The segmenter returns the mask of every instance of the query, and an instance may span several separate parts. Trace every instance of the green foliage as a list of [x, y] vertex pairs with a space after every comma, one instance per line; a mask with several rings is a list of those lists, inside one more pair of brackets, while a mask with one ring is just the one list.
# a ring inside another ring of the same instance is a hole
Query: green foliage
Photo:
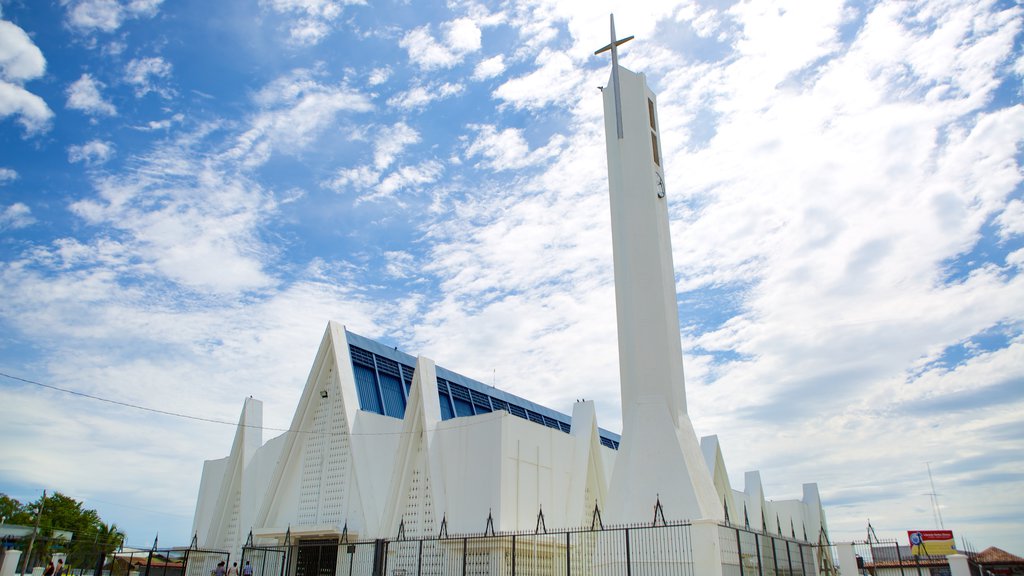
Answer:
[[[0, 514], [6, 518], [5, 523], [34, 526], [37, 510], [43, 509], [39, 521], [39, 530], [32, 557], [45, 560], [54, 553], [61, 552], [67, 554], [66, 564], [70, 567], [91, 568], [100, 554], [110, 554], [122, 545], [125, 537], [115, 524], [105, 524], [95, 509], [86, 509], [82, 502], [58, 492], [50, 496], [25, 504], [0, 493]], [[57, 537], [57, 531], [69, 531], [74, 534], [69, 542]]]
[[10, 524], [22, 524], [25, 519], [31, 518], [27, 511], [24, 510], [24, 506], [17, 500], [9, 497], [5, 494], [0, 494], [0, 517], [4, 518], [4, 522]]

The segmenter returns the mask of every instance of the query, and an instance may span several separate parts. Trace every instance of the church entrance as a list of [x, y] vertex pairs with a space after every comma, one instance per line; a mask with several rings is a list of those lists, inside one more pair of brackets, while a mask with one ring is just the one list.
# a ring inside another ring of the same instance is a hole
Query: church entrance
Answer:
[[295, 570], [295, 576], [334, 576], [336, 572], [339, 549], [338, 539], [305, 539], [300, 541], [297, 547]]

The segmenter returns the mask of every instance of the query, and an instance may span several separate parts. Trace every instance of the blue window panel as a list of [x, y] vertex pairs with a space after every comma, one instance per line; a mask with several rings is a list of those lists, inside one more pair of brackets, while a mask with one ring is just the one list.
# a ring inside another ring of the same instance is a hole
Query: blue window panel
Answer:
[[469, 390], [465, 387], [461, 385], [449, 382], [449, 386], [453, 400], [456, 399], [462, 400], [467, 403], [471, 403], [471, 398]]
[[413, 368], [405, 365], [401, 365], [402, 369], [403, 380], [405, 384], [406, 392], [409, 393], [411, 389], [411, 385], [413, 378], [414, 372]]
[[392, 360], [380, 356], [376, 356], [377, 368], [379, 373], [383, 374], [387, 374], [395, 377], [399, 377], [399, 364]]
[[353, 368], [360, 405], [361, 410], [374, 412], [380, 414], [384, 414], [377, 391], [377, 385], [375, 376], [373, 370], [362, 365], [354, 364]]
[[373, 354], [360, 348], [354, 346], [350, 346], [350, 355], [353, 362], [372, 368], [374, 365], [373, 358]]
[[525, 419], [529, 419], [528, 415], [526, 410], [520, 406], [510, 403], [508, 405], [510, 413], [521, 418]]
[[448, 420], [453, 418], [456, 416], [453, 412], [449, 397], [447, 393], [439, 394], [439, 399], [441, 415], [442, 420]]
[[380, 374], [381, 390], [384, 401], [385, 415], [399, 418], [404, 417], [406, 402], [401, 388], [401, 384], [398, 377], [382, 373]]
[[563, 422], [559, 422], [559, 427], [562, 431], [566, 433], [570, 433], [571, 429], [571, 428], [569, 424]]
[[453, 397], [453, 402], [455, 410], [456, 416], [462, 417], [463, 416], [472, 416], [474, 413], [471, 403], [463, 399]]
[[495, 411], [499, 410], [503, 410], [509, 413], [509, 407], [508, 403], [502, 400], [492, 397], [491, 400], [492, 405]]
[[477, 405], [487, 407], [490, 411], [490, 400], [489, 396], [480, 392], [474, 390], [470, 390], [471, 394], [473, 403]]
[[492, 412], [490, 401], [490, 397], [479, 392], [471, 390], [472, 403], [477, 414]]
[[543, 416], [527, 409], [527, 416], [530, 421], [544, 425], [545, 424]]

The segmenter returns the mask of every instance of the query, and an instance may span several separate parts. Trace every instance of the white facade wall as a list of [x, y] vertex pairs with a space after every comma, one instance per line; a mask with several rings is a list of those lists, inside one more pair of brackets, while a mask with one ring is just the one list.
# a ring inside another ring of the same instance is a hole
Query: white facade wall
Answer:
[[[346, 529], [350, 538], [396, 538], [401, 527], [406, 537], [437, 536], [444, 521], [450, 534], [484, 532], [490, 514], [495, 531], [535, 530], [541, 510], [547, 531], [590, 525], [595, 504], [603, 513], [609, 503], [609, 486], [617, 452], [600, 444], [593, 402], [575, 404], [570, 434], [501, 412], [441, 421], [433, 362], [420, 357], [404, 420], [350, 408], [348, 401], [358, 399], [344, 328], [332, 322], [327, 330], [290, 429], [312, 433], [287, 432], [257, 447], [252, 440], [260, 430], [241, 426], [228, 457], [204, 463], [193, 529], [201, 546], [239, 552], [251, 529], [256, 544], [281, 543], [287, 530], [293, 537], [338, 536]], [[744, 504], [747, 508], [752, 528], [760, 528], [760, 512], [763, 508], [770, 532], [776, 533], [776, 513], [788, 537], [791, 520], [801, 538], [805, 524], [813, 542], [822, 517], [816, 487], [805, 485], [805, 501], [772, 502], [763, 500], [759, 473], [747, 473], [744, 492], [732, 489], [717, 440], [704, 439], [703, 448], [721, 502], [729, 501], [731, 522], [741, 524]], [[262, 403], [247, 398], [239, 424], [261, 421]]]

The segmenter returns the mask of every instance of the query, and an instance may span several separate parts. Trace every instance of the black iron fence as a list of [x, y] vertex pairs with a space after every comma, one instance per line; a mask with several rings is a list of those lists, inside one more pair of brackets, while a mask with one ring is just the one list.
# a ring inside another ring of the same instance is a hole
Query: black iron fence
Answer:
[[724, 576], [814, 576], [822, 572], [821, 551], [818, 546], [798, 540], [753, 531], [746, 528], [724, 525], [719, 527], [719, 539]]
[[[901, 545], [895, 540], [873, 540], [869, 542], [854, 542], [854, 551], [860, 573], [869, 576], [950, 576], [951, 572], [948, 558], [943, 555], [912, 555], [910, 545]], [[971, 569], [976, 570], [972, 563]]]
[[[666, 523], [605, 527], [598, 522], [593, 527], [547, 533], [541, 523], [534, 532], [495, 532], [489, 529], [487, 533], [429, 537], [350, 541], [346, 533], [340, 538], [286, 539], [287, 545], [258, 546], [248, 541], [237, 564], [240, 576], [662, 576], [699, 576], [694, 563], [694, 548], [690, 523]], [[817, 576], [824, 554], [832, 558], [832, 551], [809, 543], [729, 525], [717, 526], [723, 576]], [[90, 562], [68, 563], [71, 576], [215, 576], [218, 564], [231, 565], [228, 552], [200, 549], [194, 544], [187, 548], [154, 549], [146, 551], [112, 552], [100, 551]], [[876, 565], [890, 554], [876, 544], [870, 561]], [[929, 572], [907, 572], [899, 576], [923, 576]]]
[[[226, 566], [230, 557], [228, 552], [201, 549], [193, 545], [187, 548], [155, 548], [148, 550], [134, 550], [114, 549], [81, 541], [36, 538], [32, 547], [31, 556], [19, 558], [15, 573], [25, 575], [44, 572], [49, 562], [63, 559], [65, 572], [71, 576], [210, 576], [216, 569], [218, 563], [223, 561]], [[15, 541], [4, 547], [13, 550], [19, 550], [28, 555], [27, 542]]]
[[[657, 525], [598, 527], [547, 533], [543, 531], [474, 534], [387, 540], [349, 541], [346, 535], [336, 539], [301, 540], [286, 546], [259, 546], [249, 543], [242, 551], [242, 562], [251, 565], [253, 576], [649, 576], [657, 575], [699, 576], [695, 570], [690, 523], [662, 523]], [[724, 576], [814, 576], [821, 573], [819, 551], [809, 543], [732, 526], [719, 526], [718, 531]]]

